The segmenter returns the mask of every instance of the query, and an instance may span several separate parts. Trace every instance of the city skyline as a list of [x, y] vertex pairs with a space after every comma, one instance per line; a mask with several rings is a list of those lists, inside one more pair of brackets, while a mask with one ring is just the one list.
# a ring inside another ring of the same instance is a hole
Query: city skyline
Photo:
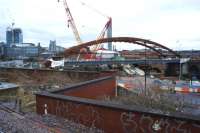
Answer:
[[[154, 0], [150, 2], [149, 0], [131, 1], [127, 0], [121, 1], [104, 1], [106, 0], [99, 1], [85, 0], [84, 2], [94, 8], [90, 9], [78, 0], [74, 1], [68, 0], [68, 4], [83, 41], [89, 41], [95, 39], [103, 28], [108, 19], [93, 10], [97, 9], [108, 16], [111, 16], [113, 20], [113, 36], [123, 36], [138, 37], [151, 40], [162, 44], [173, 49], [179, 50], [182, 49], [200, 49], [200, 32], [197, 28], [200, 22], [200, 7], [198, 6], [200, 3], [198, 0], [172, 0], [164, 1]], [[5, 34], [6, 28], [15, 22], [15, 27], [19, 27], [23, 30], [24, 42], [29, 42], [45, 44], [48, 45], [50, 40], [56, 40], [58, 45], [69, 47], [75, 45], [76, 42], [71, 29], [67, 27], [67, 18], [62, 3], [57, 3], [57, 0], [45, 0], [41, 1], [37, 0], [32, 1], [30, 0], [20, 0], [16, 1], [12, 0], [2, 0], [0, 3], [0, 11], [1, 9], [0, 17], [3, 19], [0, 23], [0, 41], [5, 41]], [[123, 46], [123, 49], [130, 49], [136, 46], [129, 45], [127, 46]], [[117, 45], [117, 49], [122, 49], [122, 45]]]

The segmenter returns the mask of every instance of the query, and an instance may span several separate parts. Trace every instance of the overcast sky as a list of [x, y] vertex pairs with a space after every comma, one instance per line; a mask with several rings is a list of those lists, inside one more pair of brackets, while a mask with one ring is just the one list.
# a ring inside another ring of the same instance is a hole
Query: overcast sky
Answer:
[[[105, 14], [112, 17], [113, 21], [113, 36], [123, 36], [138, 37], [151, 40], [162, 44], [173, 49], [200, 49], [200, 0], [71, 0], [67, 0], [70, 9], [73, 16], [82, 40], [85, 41], [94, 40], [103, 28], [108, 19], [93, 9], [96, 9]], [[15, 22], [15, 27], [19, 27], [22, 28], [24, 37], [24, 42], [29, 42], [36, 43], [41, 42], [42, 46], [47, 46], [49, 44], [49, 40], [56, 40], [57, 43], [65, 47], [70, 47], [76, 43], [72, 30], [67, 27], [67, 17], [62, 3], [58, 3], [57, 0], [0, 0], [0, 41], [5, 41], [5, 35], [6, 27], [10, 26], [13, 21]], [[130, 44], [128, 45], [117, 45], [117, 48], [124, 49], [131, 49], [136, 47]], [[81, 1], [85, 3], [84, 5]]]

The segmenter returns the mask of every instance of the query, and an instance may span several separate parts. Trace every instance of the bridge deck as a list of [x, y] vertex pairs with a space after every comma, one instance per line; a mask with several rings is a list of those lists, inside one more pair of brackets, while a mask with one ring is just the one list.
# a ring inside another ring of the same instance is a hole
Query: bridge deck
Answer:
[[96, 65], [111, 64], [109, 65], [114, 64], [160, 64], [175, 63], [180, 63], [180, 59], [145, 59], [147, 60], [143, 59], [130, 59], [132, 60], [128, 59], [130, 60], [120, 60], [114, 61], [110, 60], [96, 61], [65, 61], [65, 65]]

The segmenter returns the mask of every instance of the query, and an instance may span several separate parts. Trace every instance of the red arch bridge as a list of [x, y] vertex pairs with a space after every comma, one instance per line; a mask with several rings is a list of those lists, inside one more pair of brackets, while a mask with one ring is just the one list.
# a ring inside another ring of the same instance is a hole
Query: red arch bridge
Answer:
[[102, 44], [102, 43], [115, 42], [121, 42], [134, 44], [138, 45], [143, 46], [152, 50], [156, 52], [159, 56], [164, 57], [170, 56], [169, 55], [169, 54], [173, 56], [175, 58], [180, 58], [180, 55], [171, 49], [163, 45], [153, 41], [145, 39], [138, 38], [132, 37], [114, 37], [110, 38], [104, 38], [87, 42], [74, 46], [69, 48], [64, 51], [64, 56], [67, 57], [71, 55], [80, 54], [80, 49], [95, 45]]

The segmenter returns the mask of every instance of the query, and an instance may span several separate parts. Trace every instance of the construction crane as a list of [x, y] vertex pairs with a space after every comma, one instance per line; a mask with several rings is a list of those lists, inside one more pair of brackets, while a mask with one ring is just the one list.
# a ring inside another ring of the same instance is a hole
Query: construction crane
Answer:
[[[82, 5], [87, 7], [91, 9], [93, 11], [102, 16], [106, 18], [108, 18], [108, 20], [105, 25], [104, 27], [97, 38], [97, 40], [100, 39], [104, 38], [106, 33], [107, 33], [107, 37], [110, 38], [112, 37], [112, 18], [105, 14], [95, 8], [94, 8], [91, 6], [85, 3], [80, 0], [77, 1], [80, 1]], [[94, 59], [96, 57], [96, 53], [98, 50], [98, 49], [102, 47], [102, 44], [98, 44], [94, 46], [93, 45], [90, 49], [92, 50], [89, 50], [93, 53], [89, 55], [91, 56], [86, 55], [86, 58], [89, 59]], [[111, 50], [112, 50], [112, 42], [109, 42], [108, 45], [108, 49]]]
[[[68, 19], [67, 23], [68, 21], [68, 28], [70, 26], [72, 30], [76, 40], [78, 44], [78, 45], [82, 43], [82, 41], [80, 37], [80, 35], [78, 31], [74, 20], [68, 5], [66, 0], [63, 0], [63, 4], [65, 9], [66, 14], [67, 14]], [[76, 59], [78, 61], [80, 57], [80, 53], [79, 53]], [[60, 0], [57, 1], [60, 2]]]
[[102, 16], [109, 19], [108, 20], [106, 23], [106, 24], [100, 34], [97, 38], [98, 39], [100, 39], [104, 37], [107, 30], [107, 35], [108, 39], [110, 37], [112, 37], [112, 18], [98, 10], [87, 4], [79, 0], [77, 0], [81, 2], [81, 4], [89, 8], [93, 11]]
[[[68, 21], [68, 28], [70, 26], [72, 30], [76, 40], [79, 45], [80, 43], [81, 45], [82, 41], [80, 37], [80, 35], [78, 31], [74, 20], [71, 13], [66, 0], [63, 0], [63, 3], [65, 10], [66, 13], [68, 18], [67, 23]], [[60, 0], [57, 1], [60, 2]]]
[[[76, 40], [79, 45], [80, 43], [81, 45], [82, 41], [80, 37], [80, 35], [76, 27], [76, 25], [73, 18], [69, 8], [66, 0], [63, 0], [63, 4], [68, 18], [68, 28], [69, 26], [71, 27], [74, 34]], [[106, 31], [107, 31], [108, 36], [111, 36], [112, 38], [112, 18], [107, 16], [99, 11], [95, 9], [90, 6], [85, 4], [85, 3], [82, 2], [81, 1], [82, 5], [84, 5], [101, 15], [108, 18], [109, 19], [105, 25], [99, 36], [96, 38], [99, 39], [104, 38]], [[95, 45], [95, 46], [91, 48], [91, 52], [95, 53], [101, 46], [101, 44], [97, 45]], [[94, 58], [94, 54], [91, 54], [91, 56], [89, 56], [90, 59]], [[78, 61], [80, 57], [80, 53], [77, 58]], [[86, 58], [88, 58], [88, 55], [87, 53], [85, 57]], [[60, 0], [57, 1], [60, 2]], [[80, 51], [82, 51], [81, 49]], [[85, 52], [85, 49], [84, 50]]]
[[[110, 29], [111, 31], [112, 29], [112, 18], [111, 17], [107, 18], [109, 19], [102, 30], [97, 38], [97, 40], [100, 39], [104, 38], [107, 31], [108, 33]], [[96, 55], [95, 53], [99, 50], [97, 49], [99, 49], [103, 46], [100, 44], [96, 45], [91, 48], [91, 51], [95, 54], [91, 54], [90, 59], [94, 59]]]

